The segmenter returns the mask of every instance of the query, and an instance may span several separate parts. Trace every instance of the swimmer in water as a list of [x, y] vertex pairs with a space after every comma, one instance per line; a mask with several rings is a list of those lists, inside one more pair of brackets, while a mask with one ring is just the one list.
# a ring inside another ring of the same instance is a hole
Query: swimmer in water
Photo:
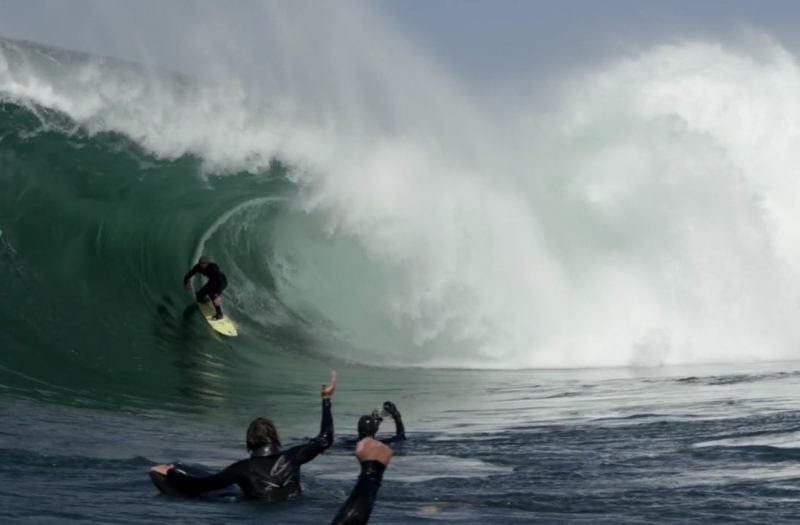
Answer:
[[361, 471], [358, 480], [349, 497], [342, 506], [330, 525], [367, 525], [382, 481], [383, 474], [389, 463], [392, 455], [391, 449], [386, 445], [371, 438], [366, 438], [357, 444], [355, 454], [361, 466]]
[[172, 465], [158, 465], [150, 469], [152, 474], [164, 476], [170, 484], [187, 495], [196, 495], [236, 485], [243, 491], [244, 498], [254, 500], [281, 501], [295, 498], [301, 494], [300, 477], [300, 467], [328, 449], [332, 443], [334, 431], [331, 410], [331, 399], [336, 386], [336, 373], [333, 371], [329, 385], [323, 385], [321, 390], [322, 412], [320, 433], [307, 443], [283, 450], [274, 422], [260, 417], [251, 422], [246, 435], [246, 445], [251, 457], [237, 462], [217, 473], [207, 476], [192, 476], [177, 469]]
[[404, 426], [401, 415], [395, 404], [390, 401], [386, 401], [383, 405], [382, 410], [375, 409], [371, 415], [365, 415], [360, 418], [358, 422], [358, 438], [344, 441], [347, 445], [352, 446], [356, 445], [359, 441], [367, 437], [374, 438], [384, 417], [391, 416], [395, 423], [395, 435], [390, 437], [379, 439], [382, 443], [387, 444], [403, 441], [406, 439]]

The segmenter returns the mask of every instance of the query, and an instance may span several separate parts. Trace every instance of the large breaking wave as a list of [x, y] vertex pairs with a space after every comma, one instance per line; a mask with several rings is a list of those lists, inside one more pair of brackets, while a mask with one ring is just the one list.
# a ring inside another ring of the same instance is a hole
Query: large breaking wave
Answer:
[[[300, 7], [271, 8], [260, 18], [270, 41], [251, 43], [247, 70], [223, 67], [219, 57], [237, 51], [229, 34], [215, 49], [213, 32], [191, 55], [202, 67], [191, 76], [15, 41], [4, 41], [0, 58], [0, 95], [4, 111], [0, 164], [0, 222], [5, 260], [20, 275], [37, 272], [84, 307], [50, 312], [52, 338], [67, 337], [75, 316], [109, 318], [94, 334], [98, 348], [118, 335], [123, 319], [151, 323], [153, 307], [172, 296], [182, 274], [200, 251], [218, 259], [230, 276], [229, 307], [248, 332], [269, 336], [237, 344], [244, 355], [263, 344], [279, 353], [288, 349], [381, 366], [508, 368], [626, 366], [789, 359], [797, 358], [799, 258], [797, 156], [800, 71], [792, 55], [767, 40], [747, 50], [700, 42], [658, 47], [558, 81], [560, 97], [507, 107], [479, 98], [406, 43], [375, 14], [354, 3], [350, 11], [325, 6], [326, 17], [310, 15]], [[20, 316], [32, 324], [45, 297], [7, 285], [8, 303], [32, 305], [2, 309], [4, 326], [15, 326], [15, 341], [32, 341]]]

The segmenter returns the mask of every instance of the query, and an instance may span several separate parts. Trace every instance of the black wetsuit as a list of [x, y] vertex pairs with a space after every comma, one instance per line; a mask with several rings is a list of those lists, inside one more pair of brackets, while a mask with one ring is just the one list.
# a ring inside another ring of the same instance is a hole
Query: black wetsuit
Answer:
[[195, 495], [210, 491], [219, 490], [235, 484], [241, 488], [246, 499], [258, 499], [272, 501], [279, 501], [291, 499], [301, 494], [300, 475], [300, 466], [310, 461], [330, 447], [333, 441], [333, 422], [330, 400], [323, 400], [320, 434], [305, 444], [292, 447], [284, 451], [275, 448], [263, 448], [251, 453], [251, 457], [237, 462], [216, 474], [203, 477], [192, 476], [173, 469], [168, 471], [167, 480], [184, 493]]
[[361, 472], [357, 482], [348, 499], [342, 506], [330, 525], [363, 525], [367, 524], [378, 493], [386, 466], [375, 460], [361, 463]]
[[189, 280], [196, 274], [199, 273], [208, 278], [207, 283], [200, 288], [196, 294], [197, 301], [202, 302], [207, 297], [212, 300], [221, 295], [224, 290], [227, 286], [227, 278], [216, 263], [208, 263], [204, 270], [198, 263], [188, 272], [184, 278], [184, 285], [188, 284]]
[[[378, 438], [374, 436], [369, 436], [388, 445], [397, 442], [406, 440], [404, 426], [401, 416], [398, 414], [393, 418], [395, 423], [396, 431], [395, 435], [387, 438]], [[357, 438], [345, 440], [346, 445], [353, 447], [362, 439], [367, 436], [360, 436]]]

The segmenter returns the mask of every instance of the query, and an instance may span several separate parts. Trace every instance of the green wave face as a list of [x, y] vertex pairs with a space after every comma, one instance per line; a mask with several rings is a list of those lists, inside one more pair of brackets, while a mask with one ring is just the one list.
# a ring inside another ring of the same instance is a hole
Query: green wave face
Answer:
[[[424, 363], [429, 354], [384, 305], [404, 283], [396, 268], [376, 261], [353, 236], [331, 234], [329, 215], [303, 209], [303, 186], [297, 184], [293, 169], [269, 155], [245, 154], [229, 159], [206, 143], [175, 146], [166, 131], [153, 130], [161, 142], [136, 132], [127, 118], [146, 126], [149, 111], [176, 111], [176, 118], [190, 118], [191, 97], [198, 97], [198, 86], [178, 74], [145, 72], [133, 65], [4, 40], [5, 82], [0, 101], [0, 261], [4, 275], [0, 305], [0, 368], [5, 386], [42, 395], [124, 403], [238, 401], [275, 383], [288, 390], [312, 369], [326, 375], [330, 359], [357, 364], [387, 365]], [[241, 332], [237, 339], [220, 338], [199, 318], [190, 293], [181, 288], [182, 277], [201, 253], [218, 262], [230, 280], [223, 306]], [[98, 83], [138, 82], [137, 100], [102, 100], [100, 111], [92, 108], [92, 96], [78, 90], [80, 71], [87, 68], [103, 78]], [[153, 102], [157, 89], [168, 91], [168, 101]], [[47, 83], [48, 89], [36, 96], [35, 83]], [[75, 109], [79, 101], [91, 109]]]
[[[7, 103], [1, 105], [0, 178], [0, 228], [2, 232], [3, 300], [0, 309], [0, 344], [5, 348], [1, 363], [8, 375], [44, 388], [116, 396], [166, 396], [174, 392], [175, 371], [172, 365], [177, 352], [201, 354], [213, 339], [202, 321], [184, 316], [184, 308], [191, 305], [191, 296], [182, 291], [181, 280], [196, 255], [198, 242], [221, 215], [258, 194], [269, 195], [279, 192], [271, 178], [280, 177], [280, 169], [258, 178], [234, 177], [216, 180], [213, 188], [198, 178], [198, 161], [187, 156], [173, 161], [158, 161], [121, 135], [103, 134], [90, 137], [82, 129], [69, 133], [57, 126], [64, 117]], [[267, 199], [261, 211], [266, 218], [275, 211], [277, 200]], [[217, 249], [223, 265], [239, 256]], [[266, 268], [264, 293], [270, 296], [269, 272]], [[210, 255], [215, 252], [214, 242], [209, 243]], [[231, 312], [238, 310], [232, 299]]]

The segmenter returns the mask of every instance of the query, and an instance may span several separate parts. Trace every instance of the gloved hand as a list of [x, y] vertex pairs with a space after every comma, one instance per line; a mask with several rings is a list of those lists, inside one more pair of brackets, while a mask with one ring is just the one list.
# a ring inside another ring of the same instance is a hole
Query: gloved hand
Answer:
[[400, 417], [400, 413], [396, 406], [393, 402], [389, 401], [387, 401], [383, 404], [383, 408], [395, 419]]

